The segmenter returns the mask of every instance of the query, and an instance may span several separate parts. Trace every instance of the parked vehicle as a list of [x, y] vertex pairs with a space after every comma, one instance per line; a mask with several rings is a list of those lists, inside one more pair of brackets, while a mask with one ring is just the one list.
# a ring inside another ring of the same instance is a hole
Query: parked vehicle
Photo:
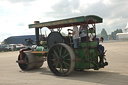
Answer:
[[17, 50], [19, 50], [23, 48], [24, 48], [26, 47], [22, 44], [17, 44], [16, 47]]
[[10, 51], [10, 49], [6, 46], [8, 45], [0, 45], [0, 52], [2, 51], [6, 52], [4, 51]]

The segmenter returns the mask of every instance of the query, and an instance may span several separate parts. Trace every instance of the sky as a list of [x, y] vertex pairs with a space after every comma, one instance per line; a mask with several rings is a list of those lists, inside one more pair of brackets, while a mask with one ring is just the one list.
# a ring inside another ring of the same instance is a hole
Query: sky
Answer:
[[[33, 24], [34, 21], [38, 21], [43, 22], [58, 20], [63, 19], [80, 16], [93, 15], [97, 15], [103, 18], [103, 23], [98, 24], [97, 27], [97, 33], [100, 33], [103, 28], [107, 31], [108, 35], [109, 34], [115, 30], [117, 29], [121, 29], [124, 31], [125, 28], [128, 21], [128, 11], [127, 13], [128, 7], [128, 0], [0, 0], [0, 42], [1, 42], [8, 37], [13, 36], [29, 35], [33, 35], [35, 34], [35, 30], [33, 29], [29, 29], [28, 26], [29, 24]], [[41, 30], [48, 32], [50, 31], [46, 28], [45, 28]]]

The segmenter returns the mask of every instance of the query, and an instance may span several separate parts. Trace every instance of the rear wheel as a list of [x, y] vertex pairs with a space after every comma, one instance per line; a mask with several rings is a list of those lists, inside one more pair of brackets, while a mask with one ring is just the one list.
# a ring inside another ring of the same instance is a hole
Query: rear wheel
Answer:
[[48, 60], [48, 65], [50, 69], [55, 75], [60, 76], [65, 76], [69, 74], [69, 73], [73, 71], [75, 64], [75, 55], [71, 47], [65, 44], [61, 43], [54, 45], [50, 48], [50, 49], [48, 53], [48, 57], [47, 62]]

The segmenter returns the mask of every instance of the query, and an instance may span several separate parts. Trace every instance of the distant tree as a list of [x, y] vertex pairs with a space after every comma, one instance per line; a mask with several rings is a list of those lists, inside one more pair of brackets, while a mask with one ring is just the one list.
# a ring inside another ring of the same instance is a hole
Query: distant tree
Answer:
[[111, 32], [111, 39], [116, 40], [116, 34], [119, 33], [123, 33], [122, 29], [117, 29], [113, 32]]
[[115, 31], [111, 33], [111, 36], [113, 40], [116, 40], [116, 31]]
[[108, 40], [108, 35], [105, 29], [103, 28], [101, 32], [101, 37], [105, 38], [104, 39], [104, 40]]
[[110, 33], [108, 36], [108, 40], [112, 40], [112, 37]]
[[117, 33], [123, 33], [122, 29], [118, 29]]

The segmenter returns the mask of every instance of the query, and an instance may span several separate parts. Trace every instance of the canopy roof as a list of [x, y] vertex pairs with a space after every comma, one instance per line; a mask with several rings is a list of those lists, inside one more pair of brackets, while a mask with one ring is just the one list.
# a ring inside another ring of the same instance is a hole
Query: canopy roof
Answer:
[[104, 20], [100, 17], [95, 15], [89, 15], [87, 16], [83, 16], [71, 18], [59, 20], [46, 22], [33, 24], [29, 24], [29, 28], [37, 28], [48, 27], [50, 29], [59, 28], [63, 27], [67, 27], [75, 25], [79, 25], [83, 23], [89, 24], [98, 23], [102, 23], [103, 21]]

